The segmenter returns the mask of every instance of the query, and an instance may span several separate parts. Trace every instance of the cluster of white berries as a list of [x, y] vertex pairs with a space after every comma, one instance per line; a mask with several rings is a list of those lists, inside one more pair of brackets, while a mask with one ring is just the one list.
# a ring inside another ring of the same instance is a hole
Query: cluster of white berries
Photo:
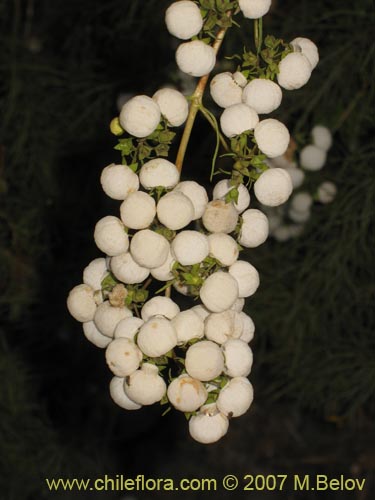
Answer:
[[[272, 118], [260, 120], [258, 115], [271, 113], [280, 106], [282, 99], [282, 91], [280, 86], [288, 90], [297, 89], [307, 83], [313, 69], [317, 65], [319, 58], [317, 47], [311, 40], [304, 38], [297, 38], [290, 43], [294, 51], [281, 60], [278, 70], [278, 84], [269, 79], [263, 78], [255, 78], [248, 82], [244, 75], [239, 71], [234, 73], [224, 72], [216, 75], [212, 80], [210, 86], [211, 95], [216, 104], [224, 109], [220, 119], [221, 131], [229, 138], [239, 135], [247, 131], [254, 131], [254, 136], [260, 151], [270, 158], [277, 157], [283, 155], [287, 149], [290, 137], [287, 129], [284, 124], [277, 120]], [[210, 73], [216, 64], [216, 57], [214, 48], [200, 40], [193, 40], [181, 44], [177, 49], [176, 58], [177, 64], [180, 70], [190, 75], [199, 77]], [[180, 39], [186, 40], [198, 34], [202, 29], [203, 21], [199, 8], [193, 1], [185, 0], [174, 2], [166, 11], [166, 24], [170, 33]], [[272, 0], [240, 0], [239, 6], [244, 16], [253, 19], [260, 18], [268, 12]]]
[[284, 157], [274, 158], [268, 162], [271, 168], [282, 168], [290, 174], [293, 184], [293, 189], [299, 190], [292, 195], [287, 205], [278, 208], [274, 210], [267, 210], [270, 226], [270, 235], [279, 241], [286, 241], [292, 238], [297, 237], [302, 233], [304, 225], [310, 218], [314, 202], [325, 204], [331, 203], [334, 199], [337, 193], [337, 187], [332, 181], [324, 181], [312, 192], [303, 186], [305, 179], [305, 171], [314, 171], [321, 170], [326, 163], [328, 151], [332, 145], [332, 135], [330, 130], [326, 127], [322, 125], [315, 125], [311, 132], [312, 144], [303, 147], [299, 154], [299, 161], [300, 169], [295, 161], [291, 161]]
[[[225, 180], [216, 183], [211, 201], [204, 187], [194, 181], [180, 181], [180, 172], [175, 164], [157, 154], [154, 159], [146, 158], [135, 164], [112, 164], [104, 168], [100, 178], [103, 190], [111, 198], [120, 201], [119, 216], [108, 215], [97, 222], [94, 233], [95, 244], [106, 255], [92, 261], [84, 270], [83, 283], [73, 288], [68, 296], [67, 305], [72, 316], [83, 325], [84, 336], [97, 347], [105, 349], [106, 362], [113, 375], [110, 385], [111, 398], [122, 408], [133, 411], [155, 403], [166, 403], [189, 416], [189, 432], [200, 443], [214, 443], [227, 433], [230, 418], [242, 416], [249, 408], [253, 399], [253, 389], [247, 377], [251, 372], [253, 357], [249, 344], [254, 335], [254, 322], [243, 310], [245, 298], [252, 296], [259, 288], [259, 273], [249, 262], [239, 259], [240, 247], [255, 248], [265, 242], [269, 233], [268, 217], [257, 208], [250, 208], [250, 192], [243, 183]], [[247, 79], [241, 72], [219, 74], [211, 81], [211, 96], [224, 110], [219, 121], [223, 134], [230, 139], [252, 130], [260, 153], [277, 162], [288, 148], [290, 137], [286, 126], [274, 118], [260, 120], [258, 115], [271, 113], [280, 106], [282, 98], [281, 86], [287, 89], [300, 88], [318, 61], [317, 47], [310, 41], [300, 38], [291, 42], [295, 51], [282, 59], [279, 67], [278, 84], [266, 78]], [[189, 111], [187, 98], [175, 89], [163, 88], [151, 96], [137, 95], [126, 101], [111, 128], [117, 136], [125, 132], [137, 140], [147, 139], [159, 130], [162, 118], [169, 127], [178, 127], [186, 121]], [[187, 0], [179, 0], [167, 9], [165, 19], [169, 33], [185, 41], [177, 48], [176, 59], [180, 70], [189, 75], [200, 77], [211, 72], [216, 62], [216, 53], [213, 47], [198, 39], [190, 40], [202, 31], [204, 21], [197, 3]], [[289, 199], [296, 181], [284, 164], [273, 168], [255, 168], [254, 195], [264, 207], [278, 207]], [[239, 0], [239, 7], [245, 17], [258, 19], [268, 12], [272, 0]], [[171, 289], [200, 301], [184, 312], [170, 297]], [[163, 287], [148, 301], [148, 288], [153, 279]], [[292, 202], [295, 210], [309, 205], [306, 199]]]
[[122, 106], [119, 118], [119, 122], [122, 128], [129, 134], [137, 138], [143, 138], [147, 137], [153, 133], [159, 125], [162, 115], [165, 119], [170, 127], [177, 127], [181, 125], [185, 122], [188, 115], [188, 103], [185, 96], [180, 92], [171, 88], [162, 88], [155, 93], [152, 98], [145, 95], [137, 95], [131, 98]]
[[[250, 208], [250, 194], [244, 185], [239, 185], [237, 201], [226, 203], [225, 198], [233, 188], [227, 180], [217, 182], [210, 202], [205, 188], [194, 181], [179, 181], [179, 172], [174, 164], [165, 159], [159, 158], [147, 161], [136, 175], [127, 165], [109, 165], [102, 171], [101, 182], [104, 190], [112, 199], [121, 200], [120, 217], [106, 216], [96, 224], [94, 235], [97, 246], [107, 256], [93, 260], [84, 270], [82, 283], [70, 292], [67, 303], [71, 315], [83, 324], [84, 336], [98, 347], [106, 349], [106, 361], [114, 376], [110, 386], [110, 392], [115, 402], [125, 409], [133, 410], [167, 398], [171, 405], [182, 412], [193, 413], [189, 422], [190, 433], [194, 439], [204, 443], [214, 442], [227, 432], [229, 418], [242, 415], [249, 408], [253, 398], [252, 386], [247, 379], [252, 365], [252, 352], [248, 344], [252, 340], [255, 327], [250, 317], [242, 311], [245, 298], [254, 294], [259, 286], [259, 272], [249, 263], [239, 259], [239, 245], [252, 249], [262, 244], [268, 237], [268, 219], [260, 210]], [[125, 302], [134, 285], [142, 286], [150, 275], [156, 280], [173, 284], [176, 290], [191, 296], [195, 281], [207, 262], [211, 269], [202, 275], [198, 293], [201, 303], [183, 312], [170, 297], [155, 296], [143, 304], [138, 316], [133, 316], [136, 309]], [[185, 354], [184, 371], [167, 385], [157, 365], [161, 358], [171, 356], [180, 349]], [[255, 185], [259, 197], [269, 197], [272, 206], [278, 198], [277, 186], [271, 190], [262, 187], [262, 175]], [[110, 292], [102, 286], [107, 276], [112, 276], [114, 281]], [[185, 273], [193, 273], [194, 268], [197, 274], [184, 282]], [[165, 189], [160, 197], [154, 189]], [[184, 272], [178, 275], [177, 266], [182, 266]]]
[[[282, 101], [282, 87], [289, 90], [300, 88], [302, 84], [296, 84], [299, 74], [298, 66], [296, 62], [296, 72], [292, 71], [288, 66], [284, 69], [290, 58], [299, 57], [309, 66], [311, 75], [311, 67], [306, 56], [299, 52], [294, 52], [287, 55], [279, 64], [278, 84], [269, 79], [263, 78], [254, 78], [248, 82], [243, 73], [238, 71], [234, 73], [226, 72], [217, 74], [212, 80], [210, 86], [211, 97], [217, 105], [224, 109], [219, 120], [223, 134], [229, 138], [236, 136], [248, 131], [254, 131], [254, 136], [260, 151], [269, 158], [276, 158], [284, 155], [289, 145], [290, 137], [288, 130], [283, 123], [278, 120], [271, 118], [260, 120], [259, 115], [272, 113], [279, 107]], [[308, 39], [298, 38], [291, 42], [292, 48], [304, 47], [309, 55], [307, 48], [314, 47], [316, 57], [314, 61], [315, 66], [318, 61], [318, 54], [315, 44]], [[289, 85], [285, 84], [288, 79]], [[306, 77], [303, 84], [307, 82]]]

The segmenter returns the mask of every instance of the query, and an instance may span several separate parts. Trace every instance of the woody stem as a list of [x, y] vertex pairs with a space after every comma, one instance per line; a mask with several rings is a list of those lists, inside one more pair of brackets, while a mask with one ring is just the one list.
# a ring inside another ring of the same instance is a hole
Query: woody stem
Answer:
[[[176, 160], [176, 166], [180, 173], [181, 172], [188, 144], [190, 139], [196, 116], [202, 104], [202, 101], [205, 89], [207, 85], [210, 74], [208, 74], [201, 77], [191, 98], [191, 104], [189, 113], [181, 140]], [[222, 28], [217, 34], [216, 38], [212, 47], [217, 55], [221, 46], [228, 28]], [[231, 12], [227, 12], [228, 17], [231, 17]]]

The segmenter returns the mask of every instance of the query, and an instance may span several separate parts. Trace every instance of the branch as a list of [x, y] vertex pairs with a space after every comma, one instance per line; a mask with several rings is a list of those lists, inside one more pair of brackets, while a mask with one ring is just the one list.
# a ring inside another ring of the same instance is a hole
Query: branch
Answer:
[[[175, 164], [179, 172], [181, 172], [187, 148], [197, 113], [202, 103], [203, 96], [210, 74], [208, 74], [201, 77], [191, 99], [192, 102], [179, 148]], [[222, 28], [217, 35], [213, 47], [215, 54], [217, 54], [221, 46], [228, 28]], [[233, 14], [229, 12], [227, 14], [229, 18]]]

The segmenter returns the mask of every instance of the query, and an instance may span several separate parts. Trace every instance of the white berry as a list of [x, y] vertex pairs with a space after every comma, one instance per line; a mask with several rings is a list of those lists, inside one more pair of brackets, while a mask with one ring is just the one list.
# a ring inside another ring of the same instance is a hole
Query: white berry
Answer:
[[279, 72], [277, 76], [277, 79], [280, 86], [287, 90], [291, 90], [298, 89], [305, 85], [311, 77], [312, 67], [307, 57], [301, 53], [295, 52], [289, 54], [283, 59], [282, 59], [279, 65]]
[[170, 250], [170, 246], [167, 240], [161, 235], [148, 229], [139, 231], [133, 235], [130, 247], [131, 254], [133, 258], [139, 265], [150, 269], [160, 267], [167, 260]]
[[306, 170], [313, 171], [321, 170], [324, 166], [326, 162], [327, 153], [323, 150], [314, 145], [307, 145], [301, 150], [300, 155], [300, 163], [302, 167]]
[[206, 191], [204, 187], [194, 181], [184, 181], [179, 183], [178, 183], [174, 190], [182, 193], [189, 198], [194, 208], [194, 214], [193, 221], [201, 218], [206, 208], [208, 201], [208, 196]]
[[258, 288], [260, 282], [259, 278], [259, 274], [255, 267], [245, 261], [239, 260], [233, 264], [229, 268], [229, 274], [234, 277], [237, 282], [239, 291], [237, 295], [241, 298], [250, 296], [254, 294]]
[[129, 241], [127, 233], [125, 232], [125, 228], [121, 220], [113, 216], [106, 216], [98, 221], [95, 227], [94, 234], [95, 243], [101, 251], [110, 256], [118, 255], [127, 251], [129, 246]]
[[151, 224], [155, 217], [156, 213], [156, 206], [155, 201], [151, 196], [146, 193], [138, 190], [137, 192], [130, 194], [121, 205], [120, 208], [121, 219], [126, 226], [132, 229], [145, 229]]
[[209, 202], [203, 215], [202, 220], [204, 226], [210, 233], [232, 233], [236, 227], [238, 219], [238, 213], [232, 204], [221, 200], [214, 200]]
[[161, 186], [169, 189], [174, 187], [178, 183], [180, 175], [175, 165], [171, 162], [163, 158], [156, 158], [146, 162], [140, 170], [139, 175], [140, 182], [143, 187], [148, 190]]
[[194, 412], [205, 403], [208, 394], [206, 389], [200, 381], [190, 377], [186, 374], [182, 374], [171, 382], [167, 391], [167, 395], [170, 402], [177, 410], [184, 412]]
[[93, 320], [97, 307], [94, 296], [94, 292], [93, 288], [85, 284], [81, 284], [73, 288], [70, 292], [67, 299], [67, 306], [70, 313], [76, 320], [83, 323], [88, 322]]
[[271, 6], [271, 0], [239, 0], [239, 6], [243, 14], [246, 18], [253, 19], [257, 19], [262, 17], [267, 14]]
[[273, 207], [278, 206], [286, 202], [291, 194], [293, 189], [292, 181], [289, 174], [284, 169], [274, 168], [275, 169], [270, 169], [262, 173], [254, 185], [254, 192], [257, 199], [264, 205]]
[[200, 341], [189, 347], [186, 353], [185, 366], [187, 372], [191, 377], [201, 381], [209, 381], [214, 379], [220, 375], [224, 369], [224, 359], [223, 354], [219, 346], [215, 342], [205, 340], [204, 341]]
[[239, 339], [230, 339], [223, 344], [222, 348], [225, 359], [225, 373], [231, 377], [244, 377], [248, 376], [251, 370], [253, 362], [253, 356], [251, 348], [249, 347], [247, 343]]
[[111, 198], [117, 200], [124, 200], [129, 194], [139, 190], [139, 178], [128, 166], [111, 164], [103, 169], [100, 180], [104, 192]]
[[228, 107], [224, 110], [220, 118], [220, 123], [223, 133], [229, 138], [239, 135], [246, 131], [253, 130], [259, 122], [259, 118], [254, 109], [243, 103], [235, 104]]
[[269, 232], [269, 225], [267, 217], [260, 210], [254, 209], [247, 209], [242, 215], [242, 224], [239, 239], [239, 244], [247, 248], [254, 248], [260, 245], [265, 242], [268, 236]]
[[200, 290], [200, 297], [203, 303], [210, 312], [221, 312], [231, 308], [231, 307], [239, 296], [237, 280], [230, 274], [222, 271], [217, 271], [209, 276], [205, 281]]
[[168, 8], [165, 15], [165, 21], [169, 33], [180, 39], [187, 40], [198, 34], [202, 28], [203, 24], [203, 20], [198, 6], [193, 1], [183, 0], [172, 3]]
[[149, 276], [150, 272], [148, 268], [140, 266], [133, 258], [130, 252], [127, 252], [114, 257], [113, 256], [110, 262], [111, 270], [116, 278], [122, 282], [128, 284], [132, 284], [141, 283]]
[[163, 196], [159, 201], [157, 205], [157, 215], [160, 222], [170, 229], [175, 230], [181, 229], [189, 224], [193, 220], [194, 214], [194, 208], [189, 198], [179, 191], [172, 191]]
[[276, 157], [284, 154], [288, 147], [290, 139], [290, 135], [286, 126], [278, 120], [270, 118], [272, 119], [266, 119], [259, 122], [254, 131], [254, 136], [260, 150], [270, 158]]
[[152, 134], [155, 130], [160, 122], [161, 116], [160, 108], [159, 107], [152, 98], [144, 95], [140, 95], [132, 98], [128, 101], [125, 104], [122, 108], [119, 118], [120, 123], [124, 130], [130, 134], [138, 138], [143, 138]]
[[179, 46], [176, 52], [176, 61], [180, 70], [192, 76], [199, 77], [210, 73], [214, 67], [216, 62], [216, 55], [214, 49], [210, 46], [199, 40], [184, 43]]
[[282, 93], [281, 88], [277, 84], [270, 80], [257, 78], [249, 82], [243, 90], [242, 98], [243, 102], [252, 108], [259, 114], [268, 114], [275, 110], [280, 106], [282, 99]]
[[240, 85], [236, 82], [232, 73], [228, 72], [224, 72], [216, 75], [212, 80], [210, 86], [210, 90], [211, 96], [215, 103], [222, 108], [226, 108], [235, 104], [238, 104], [242, 102], [242, 89]]
[[114, 374], [119, 377], [125, 377], [130, 375], [138, 369], [143, 356], [140, 350], [133, 341], [127, 338], [116, 338], [108, 346], [105, 353], [107, 365]]
[[183, 231], [178, 233], [171, 245], [173, 255], [175, 256], [176, 261], [183, 265], [193, 265], [201, 262], [209, 255], [209, 244], [207, 236], [197, 231]]
[[126, 394], [131, 400], [140, 405], [151, 405], [161, 400], [166, 392], [166, 385], [163, 379], [159, 374], [157, 366], [149, 363], [144, 363], [141, 368], [125, 379], [124, 389]]

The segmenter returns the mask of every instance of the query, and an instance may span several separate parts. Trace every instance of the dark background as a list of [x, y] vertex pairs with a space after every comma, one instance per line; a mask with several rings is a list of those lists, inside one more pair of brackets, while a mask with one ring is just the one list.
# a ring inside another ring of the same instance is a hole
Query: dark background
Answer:
[[[374, 213], [373, 82], [373, 4], [366, 0], [356, 2], [329, 0], [274, 1], [272, 13], [266, 17], [265, 32], [290, 40], [298, 36], [311, 37], [319, 46], [321, 61], [306, 88], [286, 93], [278, 115], [295, 136], [306, 136], [317, 121], [332, 128], [335, 142], [325, 170], [308, 178], [312, 186], [328, 178], [336, 183], [340, 192], [332, 205], [316, 206], [301, 238], [284, 243], [270, 241], [247, 254], [261, 274], [261, 287], [246, 307], [256, 323], [257, 333], [253, 346], [255, 363], [251, 378], [257, 398], [248, 414], [232, 421], [228, 435], [218, 443], [207, 447], [191, 441], [184, 416], [173, 411], [163, 418], [157, 405], [133, 413], [123, 411], [111, 402], [108, 391], [110, 377], [101, 351], [85, 341], [80, 325], [68, 315], [65, 304], [68, 291], [81, 281], [82, 268], [100, 254], [93, 243], [93, 228], [99, 217], [116, 212], [118, 204], [106, 198], [98, 183], [102, 167], [119, 159], [107, 124], [117, 114], [116, 99], [121, 92], [152, 93], [164, 83], [178, 83], [174, 58], [176, 43], [164, 28], [163, 16], [169, 0], [0, 0], [0, 85], [1, 91], [0, 204], [0, 498], [6, 500], [37, 500], [45, 498], [125, 498], [125, 494], [48, 493], [44, 477], [94, 477], [119, 473], [131, 477], [141, 473], [151, 477], [222, 477], [226, 474], [321, 474], [367, 478], [368, 490], [363, 493], [337, 493], [338, 498], [370, 498], [375, 464], [374, 406], [375, 378], [373, 218]], [[183, 176], [207, 182], [214, 142], [209, 128], [200, 121], [193, 135]], [[244, 33], [234, 27], [223, 47], [226, 54], [242, 51], [243, 45], [252, 46], [252, 23], [243, 21]], [[269, 493], [270, 498], [334, 498], [334, 492], [296, 494], [289, 491]], [[263, 498], [266, 494], [239, 491], [228, 494], [228, 498]], [[131, 498], [163, 498], [171, 495], [134, 493]], [[195, 500], [205, 495], [192, 492], [179, 496]]]

